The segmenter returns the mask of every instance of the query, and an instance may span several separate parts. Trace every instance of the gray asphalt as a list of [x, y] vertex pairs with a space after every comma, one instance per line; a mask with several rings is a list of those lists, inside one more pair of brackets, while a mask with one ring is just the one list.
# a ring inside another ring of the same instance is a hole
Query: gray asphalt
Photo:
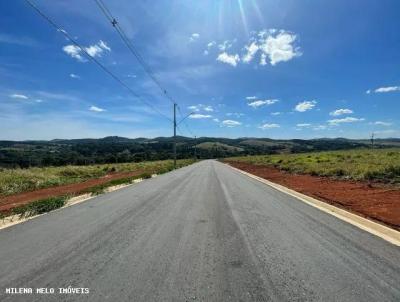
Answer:
[[[216, 161], [204, 161], [187, 167], [40, 217], [0, 231], [0, 301], [308, 301], [400, 301], [400, 249], [383, 240], [275, 190]], [[68, 288], [89, 288], [90, 294], [17, 295], [5, 294], [6, 288], [56, 288]]]

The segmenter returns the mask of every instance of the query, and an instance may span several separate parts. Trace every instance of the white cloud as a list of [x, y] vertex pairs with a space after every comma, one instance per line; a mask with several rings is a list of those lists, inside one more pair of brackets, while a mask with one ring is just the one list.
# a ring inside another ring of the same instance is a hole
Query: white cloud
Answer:
[[217, 118], [214, 118], [213, 121], [219, 123], [221, 121]]
[[350, 109], [338, 109], [336, 110], [335, 110], [329, 113], [332, 116], [338, 116], [347, 114], [351, 114], [354, 112]]
[[137, 78], [137, 75], [133, 74], [128, 74], [127, 77], [132, 78]]
[[274, 99], [271, 99], [267, 100], [259, 100], [248, 103], [248, 106], [250, 106], [256, 109], [257, 108], [264, 105], [271, 105], [279, 101], [280, 100]]
[[255, 96], [249, 96], [245, 98], [248, 100], [254, 100], [258, 98]]
[[[91, 45], [87, 47], [84, 47], [84, 49], [90, 56], [95, 57], [101, 57], [103, 52], [106, 51], [110, 52], [112, 50], [111, 49], [104, 41], [100, 40], [97, 44]], [[86, 60], [82, 55], [82, 49], [75, 45], [70, 44], [72, 45], [67, 45], [63, 47], [63, 51], [69, 55], [73, 58], [74, 58], [81, 62], [85, 62]]]
[[295, 125], [298, 127], [309, 127], [312, 125], [308, 123], [300, 123]]
[[242, 125], [242, 123], [238, 121], [232, 120], [224, 120], [223, 122], [222, 120], [222, 125], [228, 127], [234, 127]]
[[259, 46], [254, 42], [251, 43], [251, 44], [245, 47], [247, 52], [242, 58], [243, 62], [248, 63], [252, 60], [259, 49]]
[[295, 35], [285, 31], [280, 31], [277, 35], [269, 34], [264, 40], [260, 46], [260, 48], [263, 52], [269, 59], [271, 65], [275, 65], [280, 62], [285, 62], [302, 55], [298, 48], [295, 48], [293, 45], [297, 37]]
[[271, 124], [268, 123], [264, 124], [258, 127], [259, 128], [263, 130], [271, 129], [275, 128], [279, 128], [280, 126], [280, 125], [273, 123]]
[[371, 92], [371, 90], [367, 90], [366, 93], [366, 94], [370, 94]]
[[214, 110], [214, 108], [213, 107], [209, 105], [197, 104], [198, 105], [193, 105], [186, 107], [190, 110], [195, 112], [199, 112], [199, 111], [203, 110], [207, 112], [213, 112]]
[[80, 77], [80, 76], [73, 73], [72, 74], [71, 72], [70, 77], [73, 78], [79, 79]]
[[105, 109], [97, 107], [98, 106], [92, 106], [88, 109], [91, 111], [96, 112], [102, 112], [106, 111]]
[[374, 93], [385, 93], [389, 92], [400, 91], [400, 86], [391, 86], [387, 87], [382, 87], [375, 89]]
[[189, 118], [194, 119], [203, 119], [212, 118], [212, 116], [207, 114], [193, 114], [189, 116]]
[[208, 50], [204, 50], [203, 55], [207, 56], [209, 53], [209, 51]]
[[328, 120], [328, 123], [332, 125], [337, 125], [343, 123], [350, 123], [363, 121], [365, 120], [364, 118], [346, 117], [347, 118], [337, 119]]
[[193, 42], [197, 40], [198, 38], [199, 40], [200, 35], [197, 33], [193, 33], [190, 37], [189, 39], [191, 43], [192, 42]]
[[222, 43], [218, 45], [218, 48], [222, 51], [224, 52], [232, 47], [233, 43], [237, 40], [236, 39], [232, 41], [228, 40], [226, 40]]
[[67, 45], [62, 48], [64, 52], [71, 56], [73, 58], [77, 59], [77, 60], [82, 62], [86, 61], [80, 54], [81, 50], [78, 46], [72, 45]]
[[383, 126], [391, 126], [392, 124], [392, 123], [380, 121], [377, 121], [373, 123], [374, 125]]
[[313, 109], [317, 103], [315, 100], [311, 100], [313, 101], [305, 101], [301, 102], [296, 105], [294, 110], [298, 111], [299, 112], [304, 112]]
[[245, 115], [242, 113], [226, 113], [226, 116], [234, 116], [238, 118], [239, 118]]
[[281, 114], [281, 112], [273, 112], [270, 114], [276, 116]]
[[40, 103], [42, 103], [44, 101], [40, 99], [36, 99], [35, 102]]
[[219, 61], [228, 64], [232, 65], [232, 66], [236, 67], [236, 66], [240, 60], [239, 56], [238, 54], [232, 55], [230, 55], [225, 52], [218, 54], [217, 61]]
[[10, 96], [11, 98], [22, 99], [28, 99], [28, 96], [21, 94], [11, 94]]
[[200, 110], [197, 105], [191, 105], [193, 106], [189, 106], [188, 109], [193, 111], [196, 112], [200, 111]]
[[209, 49], [216, 45], [216, 42], [214, 41], [212, 41], [207, 44], [207, 48]]
[[110, 52], [111, 50], [111, 49], [104, 41], [100, 40], [98, 44], [101, 48]]
[[316, 131], [322, 130], [326, 130], [327, 128], [327, 126], [323, 125], [318, 125], [314, 127], [313, 126], [313, 130], [318, 130]]

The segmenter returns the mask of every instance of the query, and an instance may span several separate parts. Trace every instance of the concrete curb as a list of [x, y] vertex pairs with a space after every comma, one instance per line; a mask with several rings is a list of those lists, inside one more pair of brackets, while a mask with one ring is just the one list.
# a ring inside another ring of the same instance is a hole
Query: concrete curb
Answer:
[[[17, 215], [8, 216], [0, 220], [0, 230], [4, 229], [23, 222], [45, 215], [52, 212], [60, 210], [64, 208], [72, 206], [83, 202], [98, 196], [100, 196], [89, 193], [84, 194], [72, 197], [66, 201], [65, 205], [60, 208], [54, 210], [49, 212], [33, 216], [27, 217], [21, 217]], [[112, 192], [135, 184], [143, 181], [142, 177], [137, 179], [134, 179], [132, 183], [123, 184], [109, 187], [104, 190], [104, 193], [100, 194], [100, 195]], [[157, 176], [157, 174], [153, 174], [152, 177], [153, 178]]]
[[259, 181], [279, 191], [287, 194], [305, 203], [351, 224], [359, 228], [383, 239], [397, 246], [400, 246], [400, 232], [375, 222], [347, 211], [311, 197], [265, 179], [241, 170], [231, 166], [227, 165], [231, 168], [241, 173]]

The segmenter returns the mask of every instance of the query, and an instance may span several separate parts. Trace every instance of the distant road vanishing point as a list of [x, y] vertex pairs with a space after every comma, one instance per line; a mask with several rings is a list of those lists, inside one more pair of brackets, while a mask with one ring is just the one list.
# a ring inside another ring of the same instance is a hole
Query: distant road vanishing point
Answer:
[[[243, 301], [400, 301], [400, 248], [240, 173], [217, 161], [207, 160], [192, 165], [42, 216], [0, 231], [0, 301]], [[56, 294], [6, 294], [6, 288], [55, 288]], [[89, 293], [59, 294], [56, 290], [69, 287], [89, 289]]]

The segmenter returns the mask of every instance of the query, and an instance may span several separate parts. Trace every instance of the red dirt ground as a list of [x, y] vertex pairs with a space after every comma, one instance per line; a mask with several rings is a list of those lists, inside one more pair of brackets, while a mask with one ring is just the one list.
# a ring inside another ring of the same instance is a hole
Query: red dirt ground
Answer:
[[38, 200], [47, 198], [60, 196], [68, 194], [75, 195], [73, 194], [78, 194], [89, 188], [109, 182], [109, 181], [123, 178], [137, 176], [143, 173], [143, 171], [135, 171], [133, 172], [124, 172], [109, 174], [104, 176], [100, 178], [90, 179], [84, 182], [65, 185], [58, 186], [27, 192], [21, 193], [14, 195], [4, 197], [0, 197], [0, 213], [3, 212], [4, 213], [10, 211], [12, 208]]
[[329, 178], [304, 175], [291, 174], [269, 166], [258, 165], [229, 161], [228, 164], [237, 168], [305, 194], [360, 215], [377, 221], [396, 229], [400, 230], [400, 190], [379, 184], [370, 184], [362, 182], [334, 180]]

